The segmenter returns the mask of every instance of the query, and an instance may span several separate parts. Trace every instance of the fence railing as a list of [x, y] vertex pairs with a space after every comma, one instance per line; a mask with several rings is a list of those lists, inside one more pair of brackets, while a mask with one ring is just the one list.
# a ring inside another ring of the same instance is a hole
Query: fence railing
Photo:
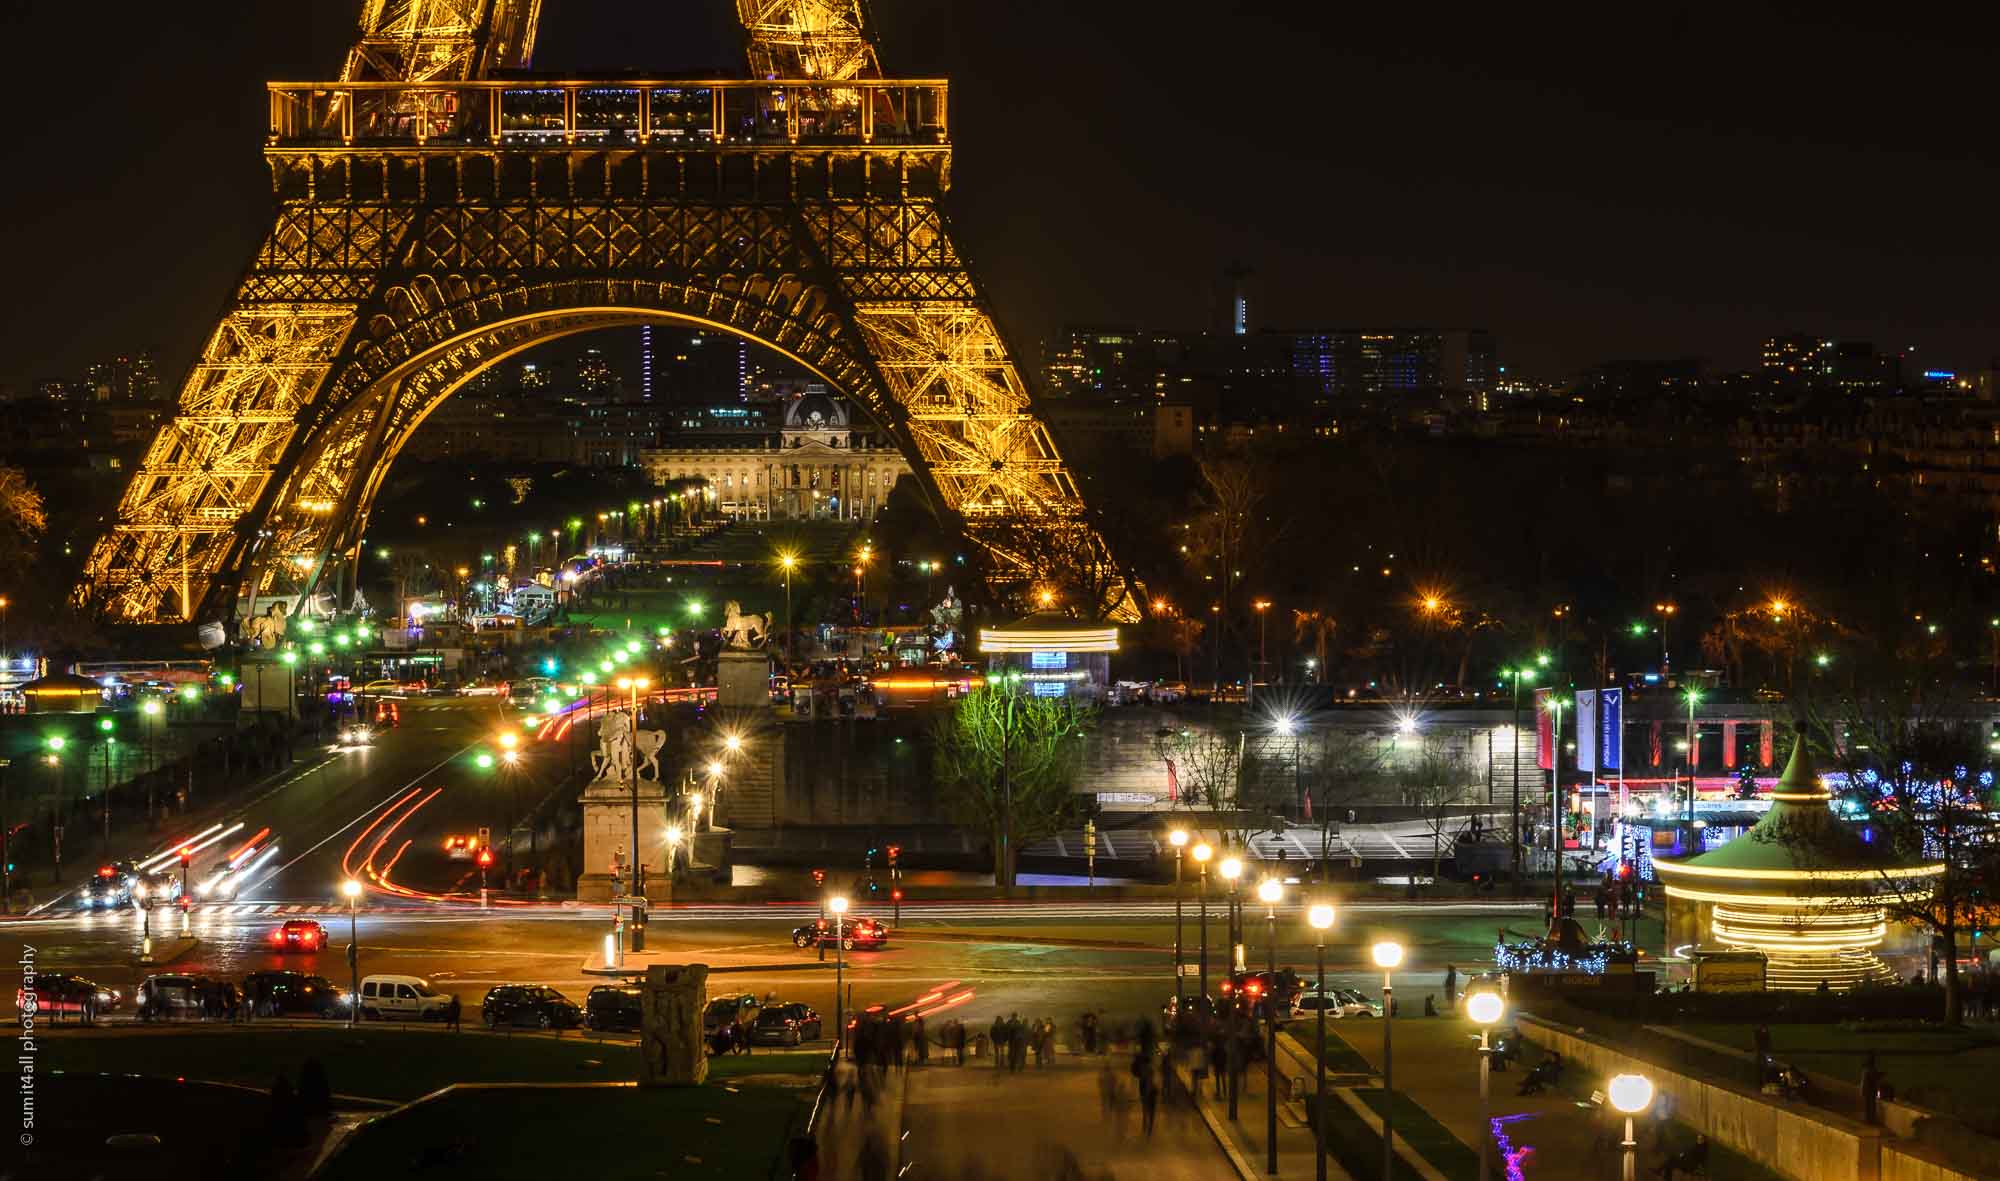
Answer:
[[844, 80], [840, 81], [535, 81], [270, 83], [269, 147], [302, 149], [365, 146], [558, 148], [568, 146], [678, 147], [784, 147], [797, 145], [942, 146], [948, 142], [948, 84], [942, 80]]

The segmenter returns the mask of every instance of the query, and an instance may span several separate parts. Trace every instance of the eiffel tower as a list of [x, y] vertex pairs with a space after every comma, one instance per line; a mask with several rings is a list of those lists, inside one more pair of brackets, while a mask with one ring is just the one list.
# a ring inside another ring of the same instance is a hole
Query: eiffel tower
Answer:
[[1079, 614], [1136, 619], [1136, 601], [1094, 526], [941, 210], [952, 159], [947, 81], [884, 79], [862, 0], [738, 0], [750, 78], [709, 80], [545, 79], [528, 73], [541, 0], [365, 0], [358, 37], [336, 82], [271, 82], [266, 156], [276, 197], [276, 220], [183, 385], [176, 414], [150, 446], [88, 561], [81, 590], [128, 621], [228, 620], [242, 594], [352, 588], [371, 505], [399, 451], [431, 411], [488, 365], [563, 334], [669, 321], [733, 333], [784, 354], [865, 409], [899, 445], [933, 504], [960, 526], [996, 595], [1018, 599], [1031, 589]]

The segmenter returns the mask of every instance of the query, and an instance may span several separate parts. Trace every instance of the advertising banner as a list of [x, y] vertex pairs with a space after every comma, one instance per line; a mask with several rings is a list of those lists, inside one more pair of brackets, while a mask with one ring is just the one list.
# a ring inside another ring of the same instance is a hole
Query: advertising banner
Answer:
[[1534, 693], [1534, 707], [1537, 729], [1536, 751], [1538, 768], [1551, 771], [1555, 765], [1554, 759], [1552, 721], [1548, 708], [1551, 689], [1536, 689]]
[[1597, 768], [1598, 710], [1599, 690], [1580, 690], [1575, 693], [1576, 720], [1577, 768], [1579, 772], [1595, 772]]
[[1598, 763], [1600, 770], [1622, 771], [1622, 689], [1605, 689], [1600, 693], [1599, 710], [1600, 719]]

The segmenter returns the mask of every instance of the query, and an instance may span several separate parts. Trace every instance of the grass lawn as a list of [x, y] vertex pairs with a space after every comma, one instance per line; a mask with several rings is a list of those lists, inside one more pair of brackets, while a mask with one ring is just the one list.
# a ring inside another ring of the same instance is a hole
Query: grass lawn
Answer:
[[369, 1181], [417, 1174], [442, 1181], [458, 1178], [487, 1181], [500, 1177], [588, 1177], [598, 1181], [626, 1178], [766, 1178], [794, 1128], [803, 1128], [814, 1091], [811, 1087], [712, 1084], [704, 1087], [649, 1090], [512, 1088], [458, 1092], [371, 1122], [360, 1130], [319, 1175], [327, 1181]]
[[[343, 1027], [248, 1030], [236, 1028], [147, 1031], [112, 1029], [49, 1038], [44, 1057], [45, 1068], [78, 1073], [133, 1074], [235, 1083], [267, 1090], [280, 1072], [295, 1080], [305, 1059], [318, 1058], [335, 1093], [405, 1102], [457, 1082], [519, 1083], [633, 1081], [639, 1076], [640, 1054], [633, 1042], [597, 1042], [571, 1035], [559, 1039], [538, 1035], [505, 1036], [471, 1031], [455, 1034], [435, 1029], [371, 1027], [350, 1031]], [[711, 1078], [731, 1078], [749, 1074], [818, 1074], [826, 1055], [807, 1053], [755, 1053], [711, 1060]]]
[[[81, 1178], [142, 1175], [152, 1180], [248, 1175], [259, 1163], [243, 1133], [261, 1124], [270, 1109], [267, 1096], [233, 1088], [138, 1079], [41, 1075], [35, 1090], [35, 1145], [25, 1149], [17, 1147], [10, 1135], [6, 1152], [0, 1152], [0, 1176]], [[118, 1148], [106, 1143], [113, 1135], [159, 1136], [158, 1148]], [[9, 1172], [16, 1165], [25, 1172]]]
[[[1449, 1178], [1473, 1178], [1477, 1174], [1478, 1154], [1452, 1134], [1405, 1093], [1398, 1091], [1394, 1093], [1394, 1133], [1412, 1150]], [[1365, 1159], [1374, 1162], [1375, 1168], [1355, 1176], [1372, 1175], [1380, 1170], [1381, 1138], [1357, 1119], [1356, 1123], [1368, 1149]], [[1379, 1088], [1356, 1088], [1355, 1095], [1379, 1117], [1385, 1109], [1385, 1093]], [[1396, 1162], [1398, 1174], [1416, 1175], [1399, 1156]]]
[[[1994, 1101], [1995, 1080], [2000, 1078], [2000, 1030], [1981, 1028], [1912, 1028], [1900, 1021], [1891, 1028], [1871, 1031], [1866, 1024], [1770, 1024], [1773, 1054], [1796, 1061], [1808, 1075], [1821, 1074], [1858, 1083], [1869, 1051], [1876, 1053], [1878, 1065], [1901, 1098], [1918, 1105], [1953, 1114], [1979, 1131], [2000, 1135], [2000, 1108]], [[1748, 1051], [1754, 1048], [1754, 1026], [1747, 1024], [1703, 1024], [1678, 1025], [1683, 1032]]]
[[[1335, 1028], [1338, 1022], [1329, 1019], [1325, 1053], [1325, 1066], [1329, 1074], [1371, 1074], [1375, 1070], [1366, 1059], [1341, 1039]], [[1314, 1055], [1317, 1039], [1317, 1019], [1295, 1019], [1284, 1026], [1285, 1032], [1294, 1038], [1309, 1059]], [[1372, 1018], [1370, 1028], [1379, 1029], [1379, 1025], [1372, 1025]], [[1343, 1020], [1358, 1021], [1362, 1019], [1352, 1018]]]

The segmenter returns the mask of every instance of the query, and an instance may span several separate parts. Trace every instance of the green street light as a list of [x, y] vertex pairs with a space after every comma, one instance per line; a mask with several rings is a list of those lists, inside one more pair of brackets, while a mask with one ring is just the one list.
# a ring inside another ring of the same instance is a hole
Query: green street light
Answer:
[[293, 650], [287, 649], [282, 653], [281, 658], [286, 665], [295, 665], [297, 661], [297, 653]]
[[194, 686], [184, 686], [181, 691], [181, 695], [183, 700], [191, 704], [198, 700], [199, 692]]
[[309, 634], [313, 633], [315, 629], [315, 625], [312, 620], [308, 619], [299, 620], [298, 629], [302, 634]]
[[1538, 654], [1536, 658], [1536, 664], [1542, 667], [1547, 667], [1551, 662], [1551, 657], [1548, 653], [1544, 652]]
[[702, 611], [702, 604], [700, 600], [690, 600], [687, 605], [687, 612], [690, 617], [699, 617]]
[[233, 686], [235, 682], [235, 678], [230, 674], [224, 673], [218, 679], [220, 684], [225, 688], [229, 688]]
[[493, 757], [490, 753], [481, 751], [475, 758], [475, 763], [480, 769], [485, 770], [491, 769], [494, 763]]
[[1634, 636], [1641, 636], [1645, 635], [1648, 629], [1646, 624], [1642, 622], [1634, 622], [1631, 626], [1631, 631]]
[[613, 662], [607, 660], [600, 662], [599, 668], [602, 673], [610, 673], [614, 668]]
[[323, 655], [326, 649], [325, 644], [319, 641], [314, 641], [309, 646], [309, 651], [316, 656]]
[[1819, 653], [1815, 659], [1815, 663], [1822, 668], [1828, 667], [1832, 661], [1831, 655], [1827, 653]]
[[115, 727], [114, 721], [109, 718], [103, 718], [98, 720], [98, 727], [101, 731], [108, 732], [112, 731]]
[[66, 745], [66, 739], [60, 735], [49, 736], [46, 742], [47, 747], [53, 751], [62, 751]]

